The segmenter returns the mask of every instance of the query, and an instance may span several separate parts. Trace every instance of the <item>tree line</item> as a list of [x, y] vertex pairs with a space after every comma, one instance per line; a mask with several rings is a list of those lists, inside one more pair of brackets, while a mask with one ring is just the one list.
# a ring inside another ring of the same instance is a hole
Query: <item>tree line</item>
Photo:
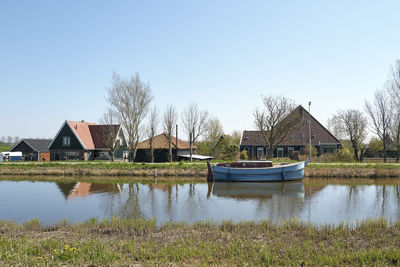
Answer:
[[[122, 77], [116, 73], [114, 73], [111, 80], [111, 84], [107, 89], [107, 101], [109, 105], [108, 109], [103, 115], [100, 121], [105, 124], [114, 124], [116, 121], [122, 125], [129, 153], [129, 161], [134, 161], [136, 157], [137, 149], [140, 140], [145, 137], [149, 140], [150, 161], [154, 163], [154, 151], [153, 144], [154, 138], [159, 131], [163, 131], [166, 135], [168, 140], [168, 161], [172, 162], [173, 158], [173, 139], [176, 134], [176, 126], [178, 122], [179, 116], [175, 107], [170, 105], [161, 113], [156, 105], [152, 104], [153, 98], [152, 92], [149, 83], [143, 82], [138, 73], [127, 78]], [[201, 110], [197, 103], [190, 103], [183, 111], [181, 115], [181, 121], [186, 138], [189, 144], [190, 161], [192, 161], [194, 147], [196, 143], [199, 145], [199, 153], [207, 153], [209, 146], [208, 141], [216, 142], [217, 137], [224, 136], [221, 124], [218, 119], [211, 117], [206, 110]], [[108, 143], [112, 156], [119, 145], [111, 140]], [[198, 141], [201, 136], [207, 136], [204, 140], [205, 144]], [[235, 151], [238, 151], [238, 145]]]
[[[336, 137], [342, 140], [343, 144], [351, 150], [352, 156], [356, 161], [362, 161], [366, 154], [368, 146], [366, 141], [370, 129], [377, 136], [378, 140], [372, 138], [369, 147], [374, 148], [382, 144], [383, 158], [386, 163], [389, 143], [395, 145], [396, 155], [396, 161], [400, 160], [400, 60], [397, 60], [391, 69], [390, 74], [383, 88], [376, 91], [371, 101], [365, 100], [364, 111], [353, 109], [338, 110], [328, 121], [328, 127]], [[148, 138], [150, 145], [150, 159], [154, 162], [153, 138], [161, 130], [166, 134], [168, 141], [168, 161], [172, 161], [173, 138], [176, 134], [176, 127], [179, 117], [175, 107], [170, 105], [161, 113], [156, 106], [152, 104], [153, 96], [149, 84], [142, 81], [138, 73], [125, 79], [114, 73], [112, 77], [111, 84], [107, 90], [107, 100], [109, 107], [103, 117], [102, 122], [109, 124], [115, 120], [122, 125], [126, 137], [130, 161], [134, 161], [139, 143], [142, 137]], [[223, 159], [233, 159], [238, 156], [241, 132], [235, 131], [230, 135], [224, 135], [222, 124], [217, 118], [213, 117], [205, 110], [201, 110], [197, 104], [191, 102], [183, 111], [180, 118], [190, 149], [190, 158], [192, 162], [193, 148], [196, 144], [199, 154], [209, 155]], [[262, 97], [263, 104], [261, 108], [257, 107], [253, 114], [255, 128], [260, 131], [265, 145], [269, 151], [274, 151], [281, 142], [288, 137], [289, 130], [308, 123], [307, 119], [292, 111], [297, 107], [294, 101], [282, 96], [267, 95]], [[112, 152], [116, 148], [111, 145]], [[143, 122], [147, 117], [147, 123]], [[271, 157], [272, 153], [267, 154]]]
[[[340, 138], [348, 141], [352, 150], [354, 159], [358, 161], [362, 161], [368, 148], [373, 149], [373, 146], [376, 146], [377, 141], [381, 143], [384, 161], [387, 162], [387, 154], [390, 144], [394, 144], [395, 149], [391, 148], [396, 151], [396, 162], [398, 162], [400, 157], [400, 60], [397, 60], [391, 68], [389, 75], [382, 89], [376, 90], [372, 100], [365, 100], [364, 107], [365, 114], [362, 110], [352, 109], [338, 110], [328, 121], [329, 128]], [[366, 143], [367, 134], [369, 129], [377, 136], [378, 140], [372, 138], [369, 147]]]
[[[349, 109], [339, 110], [328, 119], [328, 127], [338, 139], [342, 140], [343, 145], [351, 151], [353, 160], [362, 161], [364, 158], [368, 148], [370, 153], [382, 149], [383, 156], [385, 163], [387, 160], [387, 152], [390, 144], [394, 144], [396, 153], [396, 160], [398, 163], [400, 156], [400, 60], [397, 60], [391, 68], [389, 76], [382, 89], [377, 89], [371, 101], [365, 100], [364, 107], [364, 112], [356, 109]], [[288, 98], [281, 96], [268, 95], [262, 97], [263, 104], [261, 108], [257, 107], [254, 113], [254, 124], [256, 129], [260, 131], [265, 145], [268, 151], [274, 151], [288, 136], [289, 131], [293, 129], [308, 123], [308, 121], [299, 114], [294, 112], [296, 105], [294, 101]], [[371, 138], [368, 145], [365, 143], [370, 129], [378, 138]], [[268, 153], [268, 157], [272, 157], [272, 153]]]
[[10, 145], [18, 142], [21, 139], [17, 136], [2, 136], [0, 139], [1, 142], [3, 143], [10, 144]]

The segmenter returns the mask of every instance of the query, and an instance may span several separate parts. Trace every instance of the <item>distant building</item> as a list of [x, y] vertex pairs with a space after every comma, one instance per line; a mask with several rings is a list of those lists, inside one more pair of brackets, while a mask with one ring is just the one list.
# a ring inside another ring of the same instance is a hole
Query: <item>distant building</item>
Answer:
[[48, 147], [52, 140], [50, 139], [22, 139], [13, 146], [10, 150], [12, 152], [22, 152], [22, 160], [27, 161], [50, 161], [50, 153]]
[[[288, 157], [291, 151], [298, 151], [302, 154], [307, 154], [309, 150], [306, 146], [309, 142], [309, 127], [307, 121], [310, 117], [311, 121], [311, 143], [316, 149], [319, 155], [326, 153], [335, 153], [341, 145], [339, 140], [301, 106], [299, 106], [292, 112], [299, 112], [303, 122], [300, 126], [290, 130], [287, 136], [272, 153], [273, 153], [273, 157]], [[270, 151], [267, 151], [267, 147], [263, 139], [263, 137], [260, 131], [249, 131], [245, 130], [243, 133], [240, 146], [240, 151], [246, 150], [251, 159], [265, 159]]]
[[90, 123], [83, 121], [78, 122], [66, 120], [63, 124], [49, 146], [50, 158], [52, 161], [63, 160], [92, 160], [101, 159], [105, 160], [110, 159], [108, 142], [107, 140], [111, 139], [119, 144], [118, 148], [115, 152], [115, 158], [122, 158], [123, 152], [126, 148], [126, 143], [121, 126], [122, 125], [98, 125], [94, 123]]
[[[157, 162], [168, 162], [168, 138], [167, 134], [163, 133], [153, 137], [154, 161]], [[189, 143], [174, 137], [172, 139], [172, 148], [173, 162], [179, 159], [181, 155], [185, 155], [189, 154]], [[138, 144], [136, 156], [135, 161], [142, 162], [151, 162], [150, 151], [150, 139], [148, 139], [143, 141]], [[193, 146], [193, 154], [195, 151], [197, 147]]]

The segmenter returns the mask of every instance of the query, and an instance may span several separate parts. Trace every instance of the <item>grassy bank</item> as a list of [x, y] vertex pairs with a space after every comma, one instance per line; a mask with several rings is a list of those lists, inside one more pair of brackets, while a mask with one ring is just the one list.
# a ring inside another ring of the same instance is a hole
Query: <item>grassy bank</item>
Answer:
[[90, 220], [84, 223], [74, 224], [63, 222], [53, 226], [43, 226], [36, 219], [20, 225], [4, 221], [0, 222], [0, 265], [91, 265], [95, 266], [142, 265], [216, 265], [221, 266], [244, 265], [283, 265], [287, 266], [312, 265], [400, 265], [400, 223], [389, 224], [383, 219], [363, 222], [353, 226], [347, 225], [317, 227], [309, 225], [304, 225], [292, 220], [280, 225], [264, 222], [257, 223], [251, 222], [234, 224], [228, 221], [218, 225], [211, 223], [198, 223], [191, 225], [176, 223], [169, 223], [157, 228], [154, 220], [124, 220], [116, 218], [103, 221]]
[[123, 176], [146, 177], [150, 178], [154, 177], [154, 171], [156, 171], [158, 177], [205, 177], [207, 174], [207, 170], [206, 163], [186, 163], [182, 162], [176, 163], [141, 163], [107, 162], [40, 162], [34, 163], [20, 162], [16, 163], [9, 162], [0, 164], [0, 175], [4, 176], [21, 175], [32, 175], [55, 176], [100, 176], [119, 177]]
[[[142, 179], [153, 179], [155, 170], [159, 179], [178, 179], [182, 180], [193, 181], [192, 177], [202, 177], [204, 180], [207, 175], [207, 168], [206, 163], [187, 163], [183, 162], [175, 163], [140, 163], [106, 162], [47, 162], [43, 163], [35, 162], [20, 162], [16, 163], [10, 162], [0, 164], [0, 176], [25, 176], [29, 175], [36, 176], [61, 176], [65, 177], [69, 176], [84, 177], [109, 177], [110, 179], [117, 177], [139, 177]], [[305, 177], [331, 177], [354, 178], [381, 178], [400, 177], [400, 164], [386, 163], [310, 163], [305, 170]]]
[[389, 178], [400, 177], [400, 164], [382, 163], [319, 163], [312, 163], [306, 166], [305, 172], [305, 176], [310, 178], [315, 177], [328, 177], [351, 178]]

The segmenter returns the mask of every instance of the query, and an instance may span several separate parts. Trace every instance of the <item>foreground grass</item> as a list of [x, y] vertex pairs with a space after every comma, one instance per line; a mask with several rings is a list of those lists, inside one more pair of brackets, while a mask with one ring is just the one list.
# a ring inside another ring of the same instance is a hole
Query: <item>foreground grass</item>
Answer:
[[0, 221], [0, 265], [95, 265], [168, 265], [275, 265], [400, 265], [400, 222], [389, 225], [385, 219], [370, 220], [354, 225], [346, 224], [318, 227], [302, 224], [293, 219], [278, 225], [268, 222], [249, 222], [236, 224], [229, 222], [218, 224], [203, 222], [188, 225], [181, 223], [168, 223], [158, 228], [154, 220], [112, 218], [114, 219], [99, 221], [93, 219], [83, 223], [73, 224], [64, 222], [51, 226], [45, 226], [35, 219], [22, 224]]

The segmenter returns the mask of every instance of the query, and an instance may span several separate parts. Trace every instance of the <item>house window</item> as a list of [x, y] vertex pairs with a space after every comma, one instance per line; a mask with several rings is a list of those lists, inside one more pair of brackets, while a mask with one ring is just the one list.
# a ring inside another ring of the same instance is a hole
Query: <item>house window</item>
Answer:
[[299, 134], [299, 138], [302, 139], [304, 139], [304, 134]]
[[63, 146], [70, 146], [71, 145], [70, 142], [70, 137], [68, 136], [63, 136]]
[[315, 133], [312, 133], [311, 136], [313, 138], [315, 138]]
[[294, 136], [293, 135], [289, 135], [290, 140], [292, 140]]
[[68, 160], [79, 160], [79, 152], [65, 152], [65, 159]]

